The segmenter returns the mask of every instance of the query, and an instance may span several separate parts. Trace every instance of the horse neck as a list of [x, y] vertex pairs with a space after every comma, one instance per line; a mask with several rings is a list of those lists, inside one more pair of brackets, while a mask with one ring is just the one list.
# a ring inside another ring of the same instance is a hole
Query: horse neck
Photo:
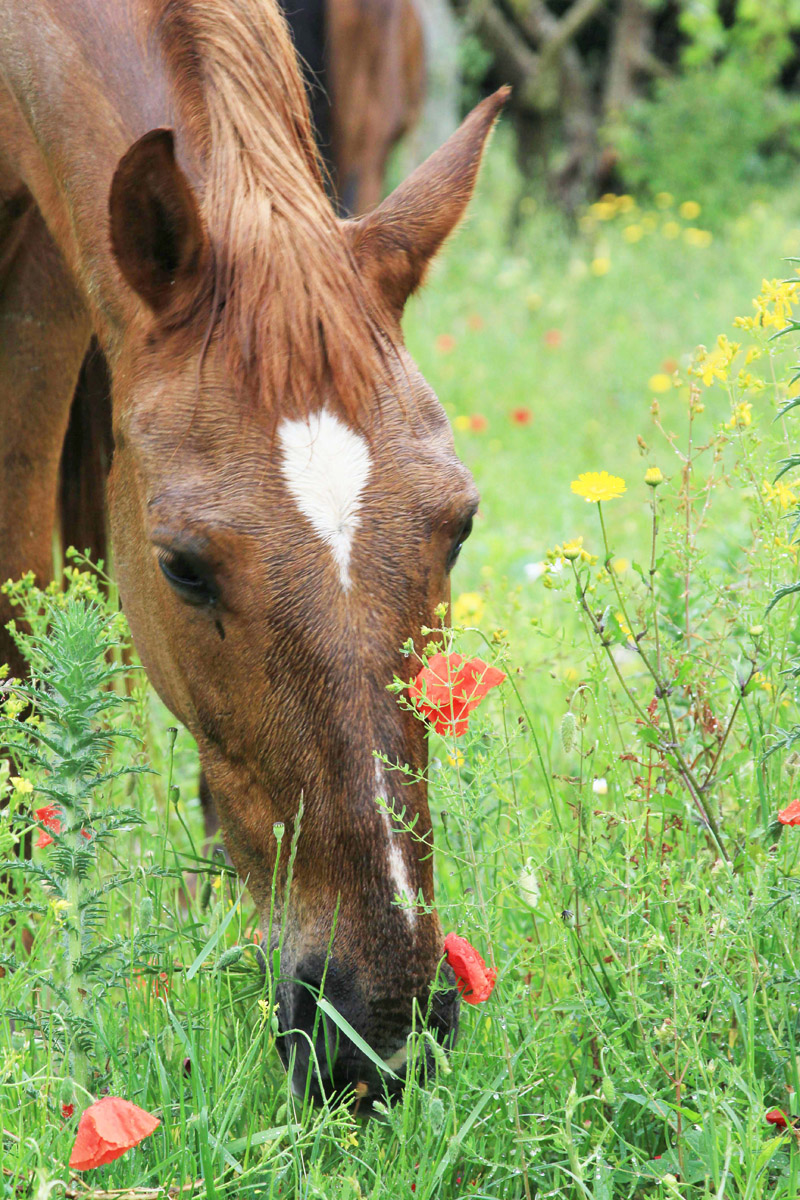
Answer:
[[[176, 125], [177, 116], [170, 83], [152, 38], [149, 42], [139, 26], [152, 19], [149, 5], [87, 0], [78, 6], [69, 0], [26, 0], [25, 4], [7, 6], [0, 41], [0, 117], [6, 105], [13, 117], [0, 141], [11, 140], [11, 159], [20, 165], [23, 181], [32, 193], [62, 253], [79, 282], [101, 340], [113, 344], [131, 301], [112, 260], [108, 235], [108, 199], [115, 166], [130, 145], [151, 128]], [[2, 94], [2, 84], [14, 99], [10, 104]]]

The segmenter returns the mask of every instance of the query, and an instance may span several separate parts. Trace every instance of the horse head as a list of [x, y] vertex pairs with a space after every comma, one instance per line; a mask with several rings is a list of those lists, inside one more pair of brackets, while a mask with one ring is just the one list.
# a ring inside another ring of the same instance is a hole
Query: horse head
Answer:
[[[318, 1013], [319, 988], [347, 1022], [399, 1075], [416, 1005], [444, 1042], [454, 1036], [459, 1008], [450, 970], [442, 966], [443, 934], [434, 903], [431, 826], [425, 780], [425, 729], [414, 713], [400, 707], [386, 685], [411, 673], [400, 649], [410, 640], [419, 652], [438, 605], [449, 598], [448, 576], [477, 509], [476, 486], [456, 455], [445, 412], [402, 345], [402, 307], [467, 206], [487, 136], [506, 96], [503, 91], [481, 103], [449, 140], [376, 210], [357, 221], [336, 221], [332, 211], [316, 244], [307, 240], [315, 209], [253, 185], [212, 208], [200, 168], [180, 162], [180, 141], [169, 129], [154, 130], [135, 143], [116, 168], [110, 199], [111, 245], [135, 310], [121, 340], [114, 372], [115, 454], [108, 493], [118, 582], [137, 648], [155, 689], [195, 738], [229, 854], [258, 907], [267, 958], [281, 941], [278, 997], [282, 1053], [301, 1088], [315, 1058], [314, 1089], [325, 1094], [365, 1083], [373, 1096], [381, 1089], [378, 1073], [349, 1039]], [[296, 842], [290, 889], [286, 885], [291, 841]]]

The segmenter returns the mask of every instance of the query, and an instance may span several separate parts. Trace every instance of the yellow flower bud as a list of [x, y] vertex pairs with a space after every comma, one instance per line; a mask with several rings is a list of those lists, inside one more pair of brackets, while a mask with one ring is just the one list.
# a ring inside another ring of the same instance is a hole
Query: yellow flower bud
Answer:
[[646, 484], [652, 488], [656, 488], [663, 482], [664, 478], [660, 469], [656, 466], [647, 468], [644, 479]]

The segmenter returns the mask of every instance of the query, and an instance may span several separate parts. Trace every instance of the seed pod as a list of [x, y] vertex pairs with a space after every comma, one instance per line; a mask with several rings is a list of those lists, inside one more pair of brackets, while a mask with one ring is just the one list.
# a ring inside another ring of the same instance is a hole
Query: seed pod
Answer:
[[438, 1135], [441, 1131], [443, 1127], [445, 1119], [445, 1108], [442, 1100], [436, 1096], [430, 1099], [428, 1107], [428, 1118], [430, 1126], [434, 1135]]
[[221, 955], [217, 963], [216, 969], [219, 971], [226, 969], [240, 960], [244, 951], [243, 947], [238, 945], [229, 948]]
[[434, 1036], [426, 1031], [425, 1036], [428, 1043], [436, 1065], [443, 1076], [449, 1075], [452, 1071], [446, 1051], [436, 1039]]
[[571, 711], [567, 711], [562, 718], [560, 728], [560, 732], [562, 744], [565, 753], [569, 753], [574, 747], [576, 735], [576, 719], [574, 715]]
[[151, 898], [148, 894], [142, 900], [139, 907], [139, 931], [143, 932], [148, 929], [152, 922], [154, 914], [154, 906]]

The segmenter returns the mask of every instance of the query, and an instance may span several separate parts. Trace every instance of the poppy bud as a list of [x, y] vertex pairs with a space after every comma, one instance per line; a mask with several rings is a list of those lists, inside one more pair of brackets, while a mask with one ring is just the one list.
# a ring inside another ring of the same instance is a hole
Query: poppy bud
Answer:
[[616, 1101], [616, 1093], [613, 1081], [610, 1077], [604, 1076], [602, 1080], [601, 1089], [603, 1099], [607, 1105], [614, 1105]]
[[229, 948], [223, 952], [216, 964], [217, 971], [221, 971], [231, 966], [240, 960], [245, 949], [241, 946], [237, 945]]
[[154, 912], [153, 901], [149, 895], [143, 898], [139, 906], [139, 930], [142, 932], [148, 929], [153, 919]]
[[434, 1135], [438, 1135], [441, 1131], [443, 1127], [445, 1119], [445, 1111], [443, 1102], [440, 1098], [436, 1097], [429, 1100], [428, 1109], [428, 1120], [432, 1131]]
[[562, 718], [560, 728], [560, 733], [562, 745], [565, 753], [569, 753], [572, 749], [575, 743], [576, 729], [576, 719], [574, 715], [571, 711], [567, 711]]

